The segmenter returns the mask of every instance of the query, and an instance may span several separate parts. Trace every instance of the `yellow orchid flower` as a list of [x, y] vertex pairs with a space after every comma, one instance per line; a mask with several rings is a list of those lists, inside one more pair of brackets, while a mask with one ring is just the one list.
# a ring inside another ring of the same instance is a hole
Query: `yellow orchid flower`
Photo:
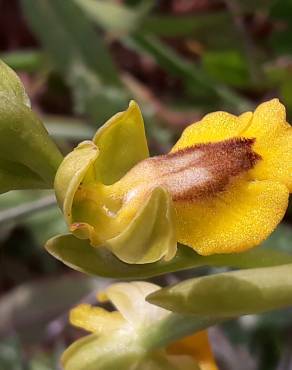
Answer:
[[260, 105], [255, 111], [236, 116], [225, 112], [217, 112], [206, 115], [202, 120], [187, 127], [169, 154], [149, 158], [142, 116], [136, 102], [131, 102], [127, 110], [114, 116], [98, 130], [93, 140], [83, 142], [65, 158], [56, 175], [55, 188], [57, 197], [71, 231], [77, 238], [88, 239], [92, 247], [105, 247], [126, 263], [145, 263], [154, 262], [162, 258], [170, 259], [175, 255], [177, 242], [183, 243], [203, 255], [242, 252], [261, 243], [275, 228], [282, 218], [287, 208], [289, 192], [292, 188], [292, 130], [286, 119], [285, 107], [276, 98]]
[[70, 319], [72, 324], [94, 334], [78, 341], [66, 350], [62, 358], [62, 363], [65, 370], [101, 370], [105, 369], [160, 370], [217, 370], [206, 331], [202, 331], [179, 340], [164, 348], [156, 350], [149, 350], [143, 341], [144, 335], [151, 327], [155, 326], [169, 315], [173, 315], [171, 312], [146, 302], [145, 297], [159, 289], [159, 286], [146, 282], [133, 282], [129, 283], [119, 283], [111, 285], [104, 293], [98, 296], [100, 301], [109, 301], [119, 310], [111, 312], [99, 307], [93, 307], [84, 303], [71, 310]]

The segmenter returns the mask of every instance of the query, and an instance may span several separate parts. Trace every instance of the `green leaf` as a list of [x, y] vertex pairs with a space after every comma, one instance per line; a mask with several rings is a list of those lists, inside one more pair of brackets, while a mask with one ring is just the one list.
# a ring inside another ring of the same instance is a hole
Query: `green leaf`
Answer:
[[70, 234], [58, 236], [48, 241], [45, 248], [55, 257], [70, 267], [79, 271], [92, 275], [116, 278], [147, 278], [160, 275], [171, 272], [183, 270], [203, 266], [230, 266], [240, 268], [248, 268], [257, 267], [274, 266], [288, 263], [292, 263], [292, 255], [273, 249], [259, 248], [248, 251], [244, 253], [225, 255], [216, 255], [205, 257], [199, 255], [190, 248], [180, 245], [176, 256], [171, 260], [167, 262], [163, 261], [141, 265], [130, 265], [122, 262], [111, 253], [104, 248], [94, 248], [85, 240], [78, 239]]
[[42, 53], [36, 50], [18, 50], [13, 52], [1, 53], [0, 55], [1, 59], [12, 68], [16, 70], [31, 72], [38, 70], [42, 67], [45, 61]]
[[[224, 45], [235, 46], [236, 38], [232, 33], [233, 27], [230, 15], [226, 12], [220, 12], [190, 16], [168, 15], [163, 14], [155, 15], [148, 12], [152, 7], [154, 2], [149, 0], [136, 7], [128, 7], [119, 3], [102, 1], [88, 0], [74, 0], [88, 16], [107, 32], [114, 35], [117, 38], [123, 38], [128, 35], [136, 33], [145, 35], [150, 34], [165, 37], [175, 37], [192, 35], [196, 36], [196, 40], [206, 45], [221, 49]], [[220, 33], [215, 31], [220, 28]]]
[[40, 246], [44, 245], [46, 241], [54, 235], [59, 233], [66, 232], [67, 225], [66, 225], [63, 217], [60, 210], [56, 206], [48, 209], [42, 210], [34, 213], [24, 219], [23, 224], [30, 229], [35, 240]]
[[279, 266], [244, 270], [224, 273], [187, 280], [174, 286], [165, 288], [148, 296], [147, 300], [151, 303], [158, 305], [169, 310], [183, 314], [188, 314], [208, 316], [213, 316], [225, 318], [239, 316], [247, 314], [254, 314], [287, 307], [292, 305], [292, 264]]
[[15, 189], [42, 188], [48, 188], [52, 187], [56, 171], [62, 159], [61, 154], [49, 136], [46, 130], [41, 122], [29, 107], [30, 103], [22, 85], [17, 75], [4, 63], [0, 61], [0, 193]]
[[0, 302], [0, 313], [1, 317], [5, 317], [5, 320], [1, 320], [0, 327], [0, 336], [10, 334], [13, 332], [17, 332], [22, 335], [28, 336], [34, 332], [37, 332], [39, 336], [49, 322], [62, 315], [71, 307], [80, 301], [86, 295], [97, 289], [105, 289], [106, 281], [98, 281], [78, 276], [69, 275], [21, 285], [1, 297]]
[[[225, 12], [218, 12], [214, 13], [178, 16], [180, 15], [150, 15], [144, 18], [138, 33], [152, 34], [163, 37], [177, 37], [182, 36], [195, 35], [197, 39], [207, 41], [214, 35], [209, 34], [213, 31], [215, 37], [217, 33], [217, 41], [219, 37], [225, 36], [225, 38], [229, 38], [228, 32], [231, 33], [231, 17]], [[214, 31], [219, 28], [221, 31], [221, 35]], [[205, 38], [209, 39], [205, 40]]]
[[95, 132], [94, 128], [87, 123], [85, 119], [80, 119], [71, 117], [61, 116], [45, 116], [43, 118], [45, 126], [51, 136], [58, 139], [64, 139], [71, 140], [77, 142], [88, 139], [92, 138], [94, 136]]
[[[185, 60], [166, 45], [153, 36], [151, 31], [155, 31], [155, 27], [161, 30], [165, 30], [164, 23], [168, 24], [168, 28], [172, 28], [172, 18], [167, 18], [163, 21], [160, 16], [158, 19], [145, 16], [145, 11], [140, 13], [124, 6], [104, 2], [89, 0], [75, 0], [87, 14], [90, 17], [100, 26], [110, 33], [116, 27], [120, 32], [120, 36], [124, 35], [126, 29], [129, 32], [136, 28], [138, 28], [135, 33], [124, 40], [129, 45], [152, 56], [159, 64], [169, 72], [182, 78], [194, 96], [198, 97], [198, 90], [201, 97], [204, 92], [207, 98], [212, 94], [226, 102], [241, 111], [246, 110], [248, 103], [235, 92], [230, 90], [225, 86], [220, 86], [217, 81], [213, 80], [200, 68]], [[182, 29], [182, 25], [186, 24], [183, 18], [177, 21], [176, 29]], [[196, 25], [196, 18], [190, 18], [188, 25]], [[125, 26], [122, 29], [121, 22], [121, 18], [125, 22]], [[140, 26], [137, 27], [137, 21], [141, 19]], [[200, 27], [199, 20], [198, 21], [198, 27]]]
[[[279, 251], [281, 251], [289, 254], [291, 252], [292, 242], [292, 228], [287, 224], [282, 223], [284, 224], [280, 224], [277, 228], [270, 236], [262, 245], [266, 248], [270, 248], [272, 251], [276, 249]], [[290, 263], [289, 261], [286, 263]]]
[[51, 56], [58, 69], [63, 73], [69, 73], [72, 65], [78, 59], [84, 66], [101, 75], [103, 81], [112, 85], [119, 85], [119, 79], [114, 65], [109, 54], [101, 41], [95, 33], [94, 30], [80, 11], [78, 6], [72, 1], [65, 2], [61, 0], [46, 0], [36, 3], [32, 0], [22, 0], [24, 12], [33, 30]]
[[54, 65], [61, 75], [65, 77], [68, 84], [72, 87], [77, 112], [90, 114], [92, 119], [102, 121], [106, 119], [112, 111], [120, 110], [126, 103], [128, 99], [121, 83], [115, 66], [109, 53], [106, 48], [100, 35], [96, 32], [94, 28], [87, 18], [82, 12], [79, 6], [72, 1], [54, 0], [44, 0], [36, 2], [33, 0], [22, 0], [23, 10], [26, 17], [36, 36], [41, 42], [51, 58]]
[[222, 103], [227, 104], [233, 108], [234, 110], [242, 112], [250, 109], [250, 103], [231, 89], [221, 84], [210, 76], [200, 67], [182, 57], [168, 46], [157, 38], [153, 36], [138, 34], [129, 39], [128, 44], [139, 51], [141, 51], [153, 57], [158, 64], [172, 75], [180, 77], [194, 97], [199, 98], [205, 97], [205, 99], [215, 98], [216, 99], [220, 99]]
[[29, 216], [35, 212], [44, 210], [52, 206], [56, 205], [56, 201], [54, 195], [50, 195], [42, 197], [36, 194], [35, 198], [30, 201], [24, 202], [13, 207], [9, 207], [0, 211], [0, 225], [13, 221], [15, 221]]
[[0, 342], [0, 367], [3, 369], [23, 370], [21, 355], [21, 350], [19, 341], [15, 338], [6, 338]]
[[145, 34], [153, 34], [165, 37], [185, 36], [190, 34], [195, 35], [200, 38], [204, 32], [210, 33], [210, 27], [216, 28], [220, 27], [221, 32], [230, 30], [230, 23], [231, 17], [225, 12], [219, 12], [212, 14], [202, 14], [193, 16], [163, 15], [158, 15], [146, 14], [151, 5], [139, 7], [129, 7], [119, 3], [96, 0], [74, 0], [88, 16], [107, 32], [113, 33], [115, 37], [121, 38], [135, 31]]
[[214, 78], [223, 83], [236, 87], [246, 87], [250, 85], [249, 73], [245, 59], [240, 53], [233, 50], [226, 50], [228, 51], [206, 52], [202, 55], [202, 62], [204, 68], [210, 76]]
[[108, 31], [112, 32], [118, 35], [124, 34], [132, 31], [136, 28], [140, 19], [140, 14], [134, 10], [128, 7], [112, 2], [99, 1], [93, 0], [74, 0], [88, 15], [90, 17], [97, 22], [104, 28]]
[[[8, 234], [15, 224], [21, 224], [29, 229], [38, 245], [42, 246], [48, 239], [57, 234], [66, 232], [66, 225], [61, 213], [56, 204], [55, 196], [52, 191], [36, 190], [32, 191], [11, 191], [5, 194], [2, 194], [0, 198], [0, 230], [1, 238], [5, 238]], [[43, 252], [40, 248], [39, 253]]]

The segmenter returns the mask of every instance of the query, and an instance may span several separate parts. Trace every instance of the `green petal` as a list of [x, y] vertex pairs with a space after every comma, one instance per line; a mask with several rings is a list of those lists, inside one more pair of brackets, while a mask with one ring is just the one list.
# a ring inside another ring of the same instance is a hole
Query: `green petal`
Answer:
[[159, 260], [164, 257], [167, 259], [173, 258], [177, 249], [174, 215], [174, 211], [171, 198], [167, 191], [161, 188], [155, 188], [148, 201], [138, 213], [123, 232], [116, 237], [111, 239], [106, 242], [106, 246], [121, 260], [128, 263], [141, 264], [154, 262]]
[[63, 210], [64, 216], [68, 224], [71, 224], [72, 212], [72, 204], [77, 188], [84, 178], [86, 174], [89, 182], [91, 170], [93, 168], [93, 164], [99, 153], [95, 144], [90, 141], [84, 141], [77, 146], [74, 150], [67, 155], [59, 167], [55, 179], [54, 187], [56, 195], [60, 208]]
[[129, 107], [125, 112], [121, 112], [115, 115], [104, 125], [98, 130], [93, 140], [100, 152], [98, 159], [95, 164], [96, 176], [97, 180], [107, 185], [110, 185], [118, 180], [136, 164], [149, 156], [148, 148], [145, 133], [143, 119], [138, 105], [134, 101], [130, 101]]
[[148, 296], [147, 300], [151, 303], [155, 304], [178, 313], [198, 315], [203, 315], [209, 317], [215, 316], [224, 318], [233, 317], [249, 314], [255, 314], [265, 312], [271, 310], [288, 307], [292, 305], [292, 264], [287, 265], [236, 271], [198, 278], [188, 280], [174, 286], [162, 289]]
[[174, 258], [169, 261], [162, 260], [154, 263], [139, 265], [123, 263], [105, 248], [101, 247], [97, 248], [93, 248], [87, 240], [82, 240], [78, 239], [71, 234], [57, 236], [49, 240], [46, 245], [48, 252], [68, 266], [76, 270], [91, 275], [121, 279], [133, 279], [148, 278], [161, 275], [166, 273], [204, 266], [230, 266], [240, 268], [246, 268], [272, 266], [287, 264], [292, 262], [292, 255], [287, 253], [267, 248], [258, 248], [239, 254], [203, 256], [197, 254], [190, 248], [180, 245]]

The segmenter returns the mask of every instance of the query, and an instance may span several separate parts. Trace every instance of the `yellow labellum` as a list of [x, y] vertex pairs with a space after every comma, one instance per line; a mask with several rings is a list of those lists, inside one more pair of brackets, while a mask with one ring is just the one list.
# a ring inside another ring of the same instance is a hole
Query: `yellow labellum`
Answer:
[[183, 243], [203, 255], [240, 252], [260, 244], [274, 230], [286, 211], [289, 193], [292, 188], [292, 130], [286, 119], [285, 108], [276, 98], [260, 105], [255, 111], [236, 116], [225, 112], [217, 112], [206, 115], [202, 120], [187, 127], [169, 154], [149, 158], [142, 116], [136, 103], [131, 102], [127, 111], [118, 114], [111, 119], [98, 131], [93, 140], [82, 143], [65, 158], [58, 171], [55, 182], [56, 194], [71, 232], [78, 238], [87, 239], [93, 247], [105, 247], [126, 263], [145, 263], [154, 262], [162, 258], [170, 259], [175, 255], [177, 242]]

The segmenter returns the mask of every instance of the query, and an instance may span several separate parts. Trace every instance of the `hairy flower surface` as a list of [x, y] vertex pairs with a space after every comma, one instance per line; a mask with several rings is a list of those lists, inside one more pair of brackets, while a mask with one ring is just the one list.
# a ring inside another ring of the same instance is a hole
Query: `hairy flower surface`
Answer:
[[[72, 324], [93, 333], [93, 334], [74, 343], [63, 355], [63, 365], [66, 370], [91, 369], [104, 369], [161, 370], [217, 370], [209, 343], [207, 331], [202, 331], [179, 340], [164, 348], [157, 350], [148, 350], [144, 342], [145, 335], [153, 327], [157, 326], [162, 320], [167, 318], [170, 312], [145, 301], [147, 295], [159, 289], [159, 286], [146, 282], [133, 282], [129, 283], [119, 283], [111, 285], [103, 294], [98, 296], [100, 301], [111, 301], [118, 311], [108, 312], [103, 308], [82, 304], [71, 310], [70, 319]], [[90, 337], [95, 344], [91, 347], [87, 345]]]
[[93, 140], [83, 142], [65, 158], [56, 175], [55, 186], [57, 197], [71, 231], [77, 238], [88, 239], [92, 247], [105, 247], [126, 263], [150, 263], [162, 258], [171, 259], [176, 254], [177, 242], [183, 243], [202, 255], [241, 252], [257, 245], [267, 238], [281, 220], [287, 208], [289, 193], [292, 188], [292, 130], [286, 119], [285, 108], [276, 98], [260, 105], [254, 113], [248, 112], [238, 116], [223, 112], [217, 112], [206, 115], [202, 120], [187, 127], [169, 154], [149, 158], [142, 117], [136, 102], [131, 102], [127, 111], [115, 115], [97, 132]]

